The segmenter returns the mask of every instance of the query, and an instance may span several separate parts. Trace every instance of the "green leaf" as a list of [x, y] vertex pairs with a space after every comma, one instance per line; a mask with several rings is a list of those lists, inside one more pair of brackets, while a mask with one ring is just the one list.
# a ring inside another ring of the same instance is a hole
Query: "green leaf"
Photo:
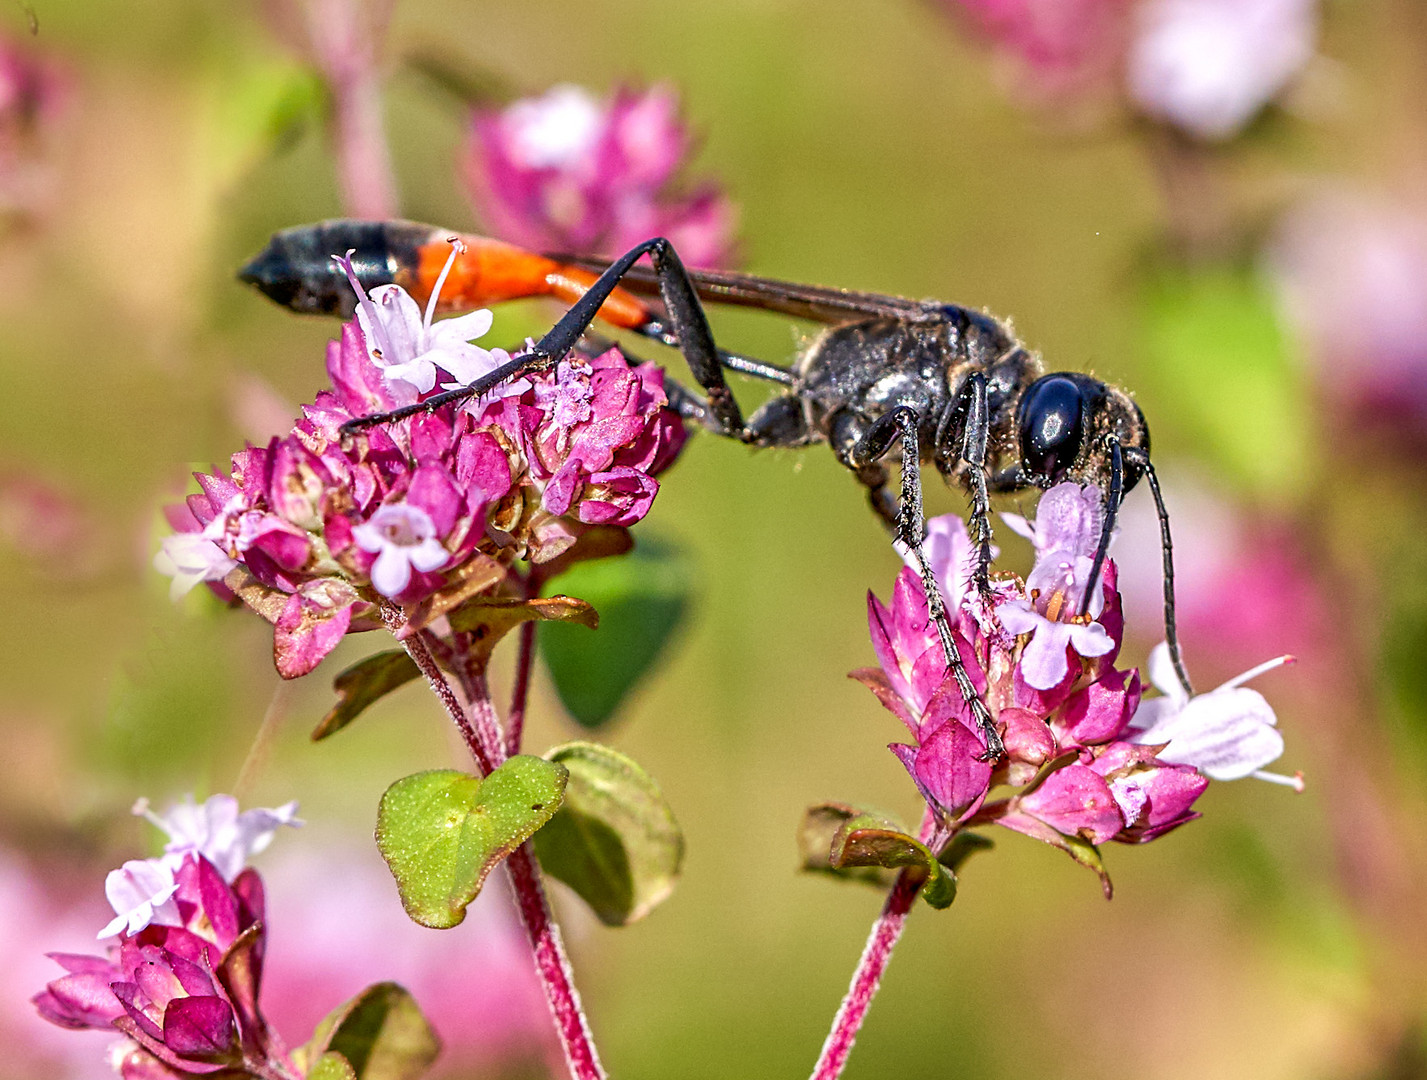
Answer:
[[966, 831], [960, 831], [951, 839], [938, 855], [938, 860], [941, 864], [954, 872], [959, 872], [964, 863], [973, 855], [982, 851], [988, 851], [994, 847], [994, 842], [989, 838], [977, 833]]
[[859, 881], [880, 888], [889, 888], [895, 879], [894, 873], [878, 866], [834, 868], [830, 861], [833, 840], [845, 822], [865, 812], [849, 805], [838, 803], [826, 803], [809, 807], [805, 812], [797, 834], [797, 843], [801, 858], [801, 870], [827, 874], [842, 880]]
[[596, 728], [610, 720], [637, 681], [654, 665], [684, 617], [687, 608], [691, 573], [685, 558], [672, 547], [641, 537], [639, 546], [628, 555], [576, 564], [558, 579], [563, 591], [586, 598], [600, 613], [600, 631], [588, 636], [560, 626], [540, 627], [541, 652], [561, 700], [572, 717], [587, 728]]
[[306, 1074], [306, 1080], [357, 1080], [356, 1071], [346, 1058], [334, 1051], [329, 1051], [322, 1054], [314, 1065]]
[[[861, 880], [875, 880], [881, 885], [891, 877], [885, 871], [909, 868], [922, 877], [921, 897], [936, 909], [948, 907], [955, 898], [956, 880], [954, 872], [943, 867], [929, 848], [904, 830], [900, 824], [880, 813], [859, 810], [845, 804], [829, 803], [808, 808], [800, 832], [800, 843], [804, 845], [804, 868], [838, 872], [860, 870], [864, 876], [870, 870], [877, 878], [862, 876]], [[824, 855], [819, 850], [824, 838], [829, 842]]]
[[564, 766], [532, 756], [516, 756], [482, 779], [455, 770], [437, 770], [411, 775], [393, 784], [381, 798], [376, 836], [379, 849], [395, 877], [405, 909], [413, 920], [427, 927], [446, 928], [459, 924], [492, 868], [551, 819], [560, 806], [568, 775]]
[[338, 700], [310, 735], [313, 741], [324, 739], [344, 727], [377, 700], [420, 675], [419, 669], [403, 650], [389, 650], [364, 658], [341, 672], [333, 681]]
[[1261, 275], [1250, 268], [1220, 265], [1189, 270], [1165, 268], [1146, 277], [1142, 306], [1148, 361], [1137, 383], [1153, 425], [1157, 401], [1171, 408], [1178, 439], [1213, 457], [1240, 485], [1273, 500], [1291, 499], [1314, 473], [1304, 463], [1313, 460], [1312, 410], [1300, 365], [1293, 363], [1273, 299]]
[[545, 757], [568, 768], [569, 778], [562, 807], [549, 824], [535, 835], [535, 847], [544, 870], [572, 887], [606, 925], [622, 926], [640, 919], [670, 895], [679, 876], [684, 849], [684, 837], [656, 782], [631, 759], [603, 745], [576, 741], [550, 750]]
[[426, 1071], [439, 1053], [441, 1043], [409, 993], [397, 984], [386, 982], [372, 985], [328, 1015], [317, 1027], [311, 1041], [301, 1050], [301, 1058], [315, 1063], [308, 1075], [323, 1080], [414, 1080]]
[[599, 627], [600, 617], [595, 608], [585, 601], [562, 595], [545, 598], [523, 599], [496, 597], [479, 597], [467, 603], [451, 614], [449, 622], [453, 630], [472, 634], [469, 653], [478, 665], [485, 666], [496, 644], [516, 626], [529, 621], [547, 621], [575, 623], [591, 629]]

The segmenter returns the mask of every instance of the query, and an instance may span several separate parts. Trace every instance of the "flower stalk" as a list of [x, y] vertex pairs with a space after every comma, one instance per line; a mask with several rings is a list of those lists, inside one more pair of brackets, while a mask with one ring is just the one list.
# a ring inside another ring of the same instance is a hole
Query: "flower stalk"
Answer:
[[[603, 1080], [605, 1075], [574, 981], [573, 972], [543, 887], [539, 865], [528, 842], [509, 855], [507, 865], [521, 923], [529, 940], [538, 974], [571, 1075], [577, 1080]], [[420, 633], [398, 638], [423, 674], [459, 730], [484, 777], [519, 750], [519, 728], [512, 726], [510, 736], [502, 731], [483, 665], [464, 648], [452, 649], [452, 660], [469, 703], [469, 716]], [[515, 706], [522, 710], [534, 653], [533, 637], [522, 634]], [[389, 604], [383, 606], [383, 620], [395, 635], [406, 625], [399, 611]]]
[[[870, 933], [847, 992], [840, 1006], [812, 1074], [812, 1080], [834, 1080], [841, 1075], [895, 946], [901, 935], [908, 915], [924, 882], [924, 873], [917, 867], [907, 867], [900, 872]], [[935, 851], [949, 838], [946, 831], [938, 826], [935, 814], [928, 808], [924, 815], [919, 839]]]

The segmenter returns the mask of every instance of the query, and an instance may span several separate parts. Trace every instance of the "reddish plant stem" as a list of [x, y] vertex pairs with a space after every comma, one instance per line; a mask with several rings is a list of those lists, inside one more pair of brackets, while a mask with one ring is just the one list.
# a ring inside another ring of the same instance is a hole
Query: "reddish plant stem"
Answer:
[[397, 216], [396, 185], [383, 125], [381, 92], [377, 56], [392, 6], [384, 0], [308, 0], [307, 10], [311, 52], [328, 83], [333, 103], [333, 138], [338, 177], [347, 213], [360, 218], [381, 219]]
[[606, 1074], [602, 1066], [574, 984], [573, 975], [558, 928], [552, 917], [541, 882], [539, 867], [527, 842], [507, 859], [509, 875], [515, 891], [519, 913], [534, 954], [537, 967], [572, 1076], [579, 1080], [604, 1080]]
[[401, 635], [407, 624], [404, 615], [393, 605], [383, 603], [380, 609], [382, 619], [424, 676], [462, 735], [483, 776], [489, 774], [495, 766], [478, 733], [473, 727], [455, 693], [441, 671], [424, 639], [418, 634]]
[[[846, 995], [841, 1003], [812, 1075], [812, 1080], [835, 1080], [841, 1075], [896, 943], [901, 935], [907, 915], [915, 901], [924, 880], [915, 868], [909, 867], [900, 872], [872, 929]], [[946, 834], [938, 826], [934, 815], [928, 810], [923, 820], [919, 838], [935, 851], [945, 842]]]
[[526, 706], [529, 692], [536, 640], [536, 622], [530, 621], [523, 624], [520, 629], [519, 647], [512, 700], [506, 723], [506, 751], [509, 756], [520, 752]]
[[[542, 886], [539, 866], [528, 844], [522, 845], [506, 860], [519, 915], [531, 945], [536, 966], [571, 1075], [577, 1080], [606, 1080], [574, 983], [573, 972]], [[507, 759], [506, 744], [492, 701], [484, 669], [465, 651], [453, 657], [474, 718], [472, 723], [433, 657], [422, 633], [399, 639], [447, 709], [485, 776]], [[382, 617], [394, 634], [405, 626], [404, 616], [392, 605], [383, 604]]]

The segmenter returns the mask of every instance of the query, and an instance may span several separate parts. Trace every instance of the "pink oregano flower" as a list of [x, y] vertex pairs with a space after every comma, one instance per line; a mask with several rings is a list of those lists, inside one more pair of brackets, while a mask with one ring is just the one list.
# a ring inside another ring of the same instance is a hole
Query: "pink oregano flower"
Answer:
[[[1034, 521], [1010, 520], [1036, 546], [1037, 560], [1025, 583], [1000, 574], [995, 584], [997, 624], [978, 617], [976, 598], [970, 594], [971, 546], [961, 519], [949, 516], [929, 521], [926, 546], [969, 677], [991, 712], [1007, 752], [999, 763], [985, 762], [986, 741], [947, 668], [918, 574], [909, 567], [899, 573], [890, 606], [869, 594], [869, 627], [880, 667], [854, 672], [906, 726], [914, 742], [890, 746], [946, 830], [996, 823], [1062, 848], [1082, 859], [1085, 844], [1148, 842], [1199, 816], [1192, 807], [1211, 781], [1251, 775], [1296, 785], [1300, 782], [1262, 771], [1284, 748], [1267, 701], [1241, 683], [1288, 660], [1272, 661], [1207, 694], [1188, 699], [1177, 685], [1163, 645], [1151, 659], [1151, 673], [1164, 696], [1142, 702], [1139, 673], [1115, 667], [1124, 629], [1115, 562], [1107, 559], [1084, 616], [1078, 616], [1103, 519], [1098, 490], [1067, 483], [1045, 493]], [[1003, 786], [1008, 794], [993, 800], [992, 791]]]
[[333, 388], [319, 394], [287, 436], [233, 455], [230, 471], [196, 475], [201, 491], [167, 514], [177, 534], [167, 539], [154, 564], [173, 577], [175, 595], [202, 581], [224, 599], [242, 601], [274, 624], [274, 661], [284, 678], [305, 675], [349, 633], [377, 627], [377, 605], [388, 602], [402, 607], [409, 631], [422, 628], [474, 596], [502, 591], [512, 562], [548, 563], [568, 550], [593, 526], [624, 528], [644, 518], [659, 488], [655, 477], [673, 462], [686, 437], [682, 421], [668, 406], [661, 370], [652, 364], [631, 365], [616, 348], [596, 357], [573, 351], [560, 365], [499, 385], [479, 400], [447, 405], [349, 435], [341, 427], [353, 419], [420, 401], [439, 388], [479, 377], [509, 359], [505, 351], [470, 344], [491, 326], [489, 312], [433, 322], [439, 287], [424, 312], [396, 285], [363, 294], [347, 259], [340, 259], [359, 295], [358, 315], [328, 347], [327, 366]]
[[[50, 954], [65, 972], [32, 999], [41, 1016], [62, 1027], [117, 1030], [127, 1038], [114, 1055], [125, 1077], [175, 1077], [224, 1072], [247, 1075], [275, 1075], [269, 1064], [286, 1058], [280, 1041], [257, 1009], [265, 933], [262, 883], [256, 872], [241, 865], [246, 855], [262, 847], [278, 826], [295, 824], [294, 805], [239, 814], [231, 796], [216, 796], [200, 807], [190, 799], [161, 816], [150, 814], [142, 801], [136, 808], [170, 835], [165, 856], [127, 863], [106, 881], [106, 891], [119, 916], [99, 936], [119, 937], [106, 956]], [[204, 854], [210, 852], [227, 866], [220, 868]]]

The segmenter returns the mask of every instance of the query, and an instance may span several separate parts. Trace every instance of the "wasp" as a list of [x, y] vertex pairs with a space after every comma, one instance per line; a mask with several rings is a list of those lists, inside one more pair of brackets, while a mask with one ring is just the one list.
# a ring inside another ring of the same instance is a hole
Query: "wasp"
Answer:
[[[1176, 674], [1191, 693], [1175, 626], [1172, 543], [1167, 510], [1150, 457], [1150, 434], [1142, 412], [1126, 391], [1080, 372], [1048, 372], [999, 319], [956, 304], [800, 284], [724, 271], [687, 269], [667, 239], [650, 239], [613, 260], [574, 255], [539, 255], [502, 242], [413, 223], [334, 220], [279, 232], [238, 275], [276, 301], [298, 311], [350, 315], [356, 299], [332, 256], [348, 253], [365, 288], [396, 282], [425, 304], [457, 238], [462, 242], [438, 301], [443, 310], [470, 309], [509, 299], [549, 295], [571, 305], [548, 333], [477, 382], [398, 410], [353, 421], [353, 431], [482, 393], [523, 371], [555, 364], [599, 321], [680, 350], [702, 395], [674, 386], [670, 403], [685, 417], [720, 435], [759, 447], [798, 447], [825, 442], [867, 489], [873, 507], [892, 529], [896, 546], [916, 563], [950, 670], [987, 739], [988, 759], [1004, 753], [994, 722], [968, 677], [924, 552], [921, 465], [928, 464], [969, 494], [971, 530], [977, 557], [972, 580], [986, 611], [991, 611], [990, 495], [1048, 488], [1067, 480], [1094, 485], [1103, 493], [1105, 514], [1081, 613], [1094, 593], [1123, 497], [1143, 478], [1149, 483], [1160, 521], [1166, 637]], [[824, 328], [786, 368], [718, 348], [703, 303], [750, 306], [822, 324]], [[767, 381], [783, 388], [746, 419], [726, 381], [725, 370]], [[900, 497], [890, 495], [888, 462], [900, 464]]]

